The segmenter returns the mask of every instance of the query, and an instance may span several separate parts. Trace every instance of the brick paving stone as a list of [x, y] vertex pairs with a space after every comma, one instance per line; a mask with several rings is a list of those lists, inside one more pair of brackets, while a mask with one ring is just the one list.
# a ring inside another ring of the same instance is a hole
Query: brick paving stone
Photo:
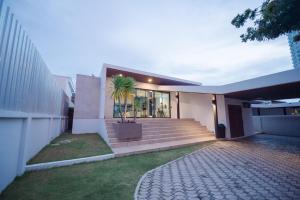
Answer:
[[205, 148], [148, 172], [137, 189], [137, 199], [153, 200], [156, 199], [245, 199], [299, 199], [300, 195], [300, 148], [295, 147], [291, 148], [287, 145], [276, 148], [276, 143], [270, 147], [263, 142], [250, 140], [244, 140], [242, 141], [219, 141]]

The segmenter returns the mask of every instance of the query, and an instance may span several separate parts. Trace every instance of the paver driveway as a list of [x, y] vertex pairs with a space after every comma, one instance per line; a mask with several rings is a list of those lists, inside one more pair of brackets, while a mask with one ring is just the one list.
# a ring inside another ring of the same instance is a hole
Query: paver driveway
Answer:
[[300, 139], [281, 137], [275, 136], [261, 135], [246, 140], [236, 141], [219, 141], [212, 145], [160, 167], [146, 173], [142, 178], [136, 189], [135, 199], [231, 199], [300, 199]]

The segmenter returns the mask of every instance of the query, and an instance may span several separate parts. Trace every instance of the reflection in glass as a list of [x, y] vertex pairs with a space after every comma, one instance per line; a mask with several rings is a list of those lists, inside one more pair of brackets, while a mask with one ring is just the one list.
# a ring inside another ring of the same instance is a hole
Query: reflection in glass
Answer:
[[[136, 107], [136, 117], [139, 118], [169, 118], [170, 116], [170, 93], [166, 92], [154, 91], [140, 89], [136, 89], [135, 94], [135, 95], [128, 99], [127, 116], [128, 117], [134, 117], [134, 104]], [[113, 116], [116, 117], [120, 117], [118, 110], [119, 110], [119, 102], [115, 99], [114, 106]], [[124, 105], [122, 101], [121, 109], [124, 110]]]

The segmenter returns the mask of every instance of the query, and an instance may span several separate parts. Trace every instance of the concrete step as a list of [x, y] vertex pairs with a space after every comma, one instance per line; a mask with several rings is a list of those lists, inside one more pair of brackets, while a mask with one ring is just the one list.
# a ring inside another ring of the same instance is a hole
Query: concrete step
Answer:
[[[188, 121], [186, 122], [195, 121], [194, 119], [188, 119], [190, 118], [185, 119], [181, 119], [165, 118], [138, 118], [137, 117], [136, 122], [141, 122], [146, 123], [144, 122], [154, 123], [158, 121], [160, 122], [163, 121], [167, 122], [168, 121], [173, 121], [171, 122], [178, 121], [183, 122]], [[118, 118], [114, 118], [112, 119], [105, 119], [106, 122], [117, 122], [122, 120]], [[126, 120], [133, 121], [133, 118], [129, 118]]]
[[[121, 142], [111, 143], [111, 147], [114, 148], [121, 147], [132, 146], [141, 145], [150, 144], [166, 142], [182, 140], [190, 139], [194, 139], [201, 138], [201, 136], [175, 136], [175, 137], [160, 138], [148, 139], [144, 140], [144, 139], [136, 141], [125, 142]], [[210, 134], [208, 135], [202, 136], [203, 137], [213, 136]]]
[[[171, 135], [169, 136], [176, 135], [185, 135], [193, 133], [194, 134], [200, 134], [210, 132], [204, 129], [192, 129], [190, 130], [175, 130], [159, 131], [143, 131], [142, 135], [145, 136], [153, 135], [158, 137], [162, 135]], [[108, 136], [111, 137], [117, 137], [117, 134], [114, 132], [108, 132]]]
[[[155, 134], [143, 135], [141, 139], [140, 140], [158, 139], [167, 138], [173, 138], [177, 137], [177, 138], [185, 136], [189, 136], [193, 137], [204, 136], [211, 135], [211, 133], [204, 132], [198, 133], [200, 132], [190, 132], [188, 133], [180, 133], [174, 134], [170, 133], [164, 134], [158, 134], [160, 135]], [[117, 137], [110, 137], [109, 139], [111, 143], [121, 142], [123, 141], [119, 141]]]
[[163, 119], [154, 118], [150, 119], [137, 119], [137, 123], [142, 123], [142, 138], [138, 140], [134, 141], [119, 141], [113, 127], [113, 123], [117, 123], [118, 119], [106, 119], [105, 121], [110, 143], [112, 148], [116, 148], [136, 146], [143, 145], [156, 144], [168, 142], [172, 142], [184, 140], [197, 139], [197, 140], [202, 137], [215, 137], [212, 133], [208, 131], [206, 127], [201, 125], [200, 123], [192, 119]]
[[209, 136], [207, 137], [202, 137], [195, 139], [191, 139], [175, 141], [165, 142], [152, 144], [138, 145], [134, 146], [130, 146], [115, 148], [112, 149], [116, 156], [118, 157], [131, 155], [150, 152], [156, 151], [167, 150], [182, 147], [201, 143], [216, 140], [214, 136]]
[[[176, 132], [181, 131], [182, 131], [182, 132], [191, 130], [194, 131], [201, 131], [206, 130], [204, 131], [208, 130], [204, 127], [200, 126], [191, 126], [187, 127], [160, 127], [162, 128], [155, 127], [149, 128], [151, 127], [146, 128], [142, 127], [142, 129], [143, 133], [150, 132], [154, 132], [152, 133], [159, 132], [169, 132], [169, 131], [173, 132], [178, 131]], [[111, 128], [107, 128], [107, 131], [111, 133], [113, 133], [115, 132], [114, 128], [110, 127]]]
[[[143, 127], [160, 127], [177, 126], [197, 126], [202, 125], [198, 122], [158, 122], [152, 123], [144, 122], [146, 123], [141, 123]], [[110, 123], [106, 122], [106, 126], [109, 127], [113, 127], [113, 124], [115, 123]]]

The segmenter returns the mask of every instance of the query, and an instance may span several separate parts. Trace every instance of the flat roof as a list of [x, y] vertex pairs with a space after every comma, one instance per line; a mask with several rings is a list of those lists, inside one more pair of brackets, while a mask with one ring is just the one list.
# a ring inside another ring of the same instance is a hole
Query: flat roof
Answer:
[[[102, 68], [106, 69], [106, 76], [108, 77], [112, 77], [112, 76], [121, 74], [124, 76], [128, 76], [133, 77], [136, 81], [146, 83], [148, 83], [160, 85], [176, 85], [195, 86], [199, 86], [202, 84], [201, 83], [172, 77], [157, 74], [138, 70], [127, 68], [109, 64], [104, 64]], [[151, 82], [147, 81], [151, 78]]]
[[147, 83], [149, 78], [153, 79], [151, 83], [159, 85], [158, 89], [162, 90], [173, 91], [197, 93], [222, 94], [229, 98], [233, 98], [245, 100], [272, 100], [285, 99], [300, 98], [300, 69], [294, 69], [267, 75], [246, 80], [228, 84], [217, 86], [205, 86], [200, 83], [171, 77], [132, 69], [104, 63], [103, 68], [107, 70], [106, 76], [110, 77], [114, 75], [122, 74], [125, 76], [132, 76], [138, 81]]

